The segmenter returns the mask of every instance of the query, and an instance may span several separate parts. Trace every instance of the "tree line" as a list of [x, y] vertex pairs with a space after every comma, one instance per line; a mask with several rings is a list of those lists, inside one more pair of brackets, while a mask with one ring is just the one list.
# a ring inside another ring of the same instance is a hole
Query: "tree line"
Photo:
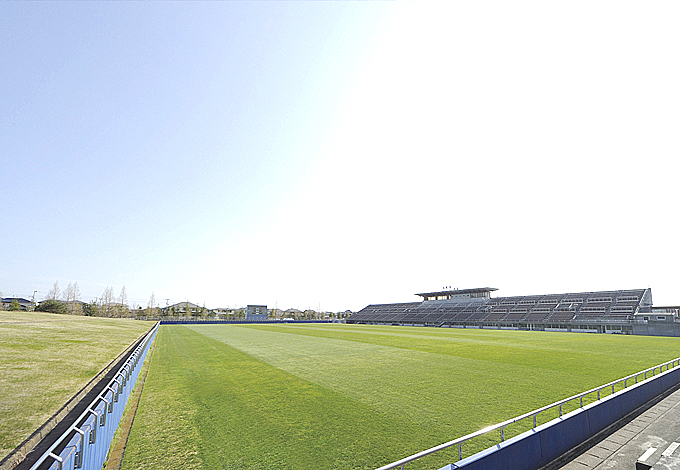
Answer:
[[[99, 297], [89, 302], [82, 301], [79, 285], [75, 282], [70, 282], [63, 291], [56, 280], [43, 301], [29, 308], [31, 310], [61, 314], [122, 318], [152, 319], [173, 318], [215, 319], [226, 320], [244, 320], [246, 316], [246, 308], [235, 308], [224, 311], [211, 310], [205, 307], [185, 302], [162, 308], [157, 304], [153, 291], [145, 308], [138, 305], [129, 306], [126, 288], [124, 284], [116, 297], [113, 287], [107, 286]], [[341, 320], [352, 314], [350, 311], [338, 312], [318, 312], [312, 309], [305, 310], [270, 308], [267, 313], [267, 320]], [[22, 306], [15, 299], [8, 308], [12, 310], [22, 310]]]
[[45, 300], [41, 302], [35, 307], [35, 311], [64, 314], [109, 317], [130, 318], [142, 315], [158, 315], [153, 292], [146, 310], [135, 306], [131, 309], [128, 304], [128, 298], [125, 284], [121, 288], [120, 293], [116, 297], [113, 287], [107, 286], [99, 297], [89, 302], [82, 302], [78, 283], [69, 283], [65, 290], [61, 290], [57, 280], [48, 292]]

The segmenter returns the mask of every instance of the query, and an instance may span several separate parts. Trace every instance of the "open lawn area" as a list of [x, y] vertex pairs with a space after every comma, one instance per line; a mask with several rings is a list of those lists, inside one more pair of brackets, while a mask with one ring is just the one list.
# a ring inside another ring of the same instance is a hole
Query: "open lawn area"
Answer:
[[[331, 324], [215, 325], [162, 326], [123, 462], [123, 469], [370, 469], [651, 366], [680, 356], [680, 338], [671, 338], [565, 333], [447, 329]], [[454, 451], [426, 458], [419, 464], [410, 464], [408, 468], [437, 468], [456, 460]], [[488, 438], [465, 446], [466, 455], [489, 445]], [[522, 430], [506, 430], [506, 437]]]
[[0, 311], [0, 460], [4, 457], [57, 411], [102, 369], [136, 339], [151, 327], [151, 323], [124, 319], [100, 318], [32, 312], [14, 312]]

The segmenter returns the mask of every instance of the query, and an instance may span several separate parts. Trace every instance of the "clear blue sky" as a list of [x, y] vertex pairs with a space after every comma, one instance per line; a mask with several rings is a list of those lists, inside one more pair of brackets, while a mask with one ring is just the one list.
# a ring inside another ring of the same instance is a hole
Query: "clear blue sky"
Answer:
[[240, 306], [250, 303], [330, 310], [359, 309], [370, 303], [417, 300], [412, 294], [444, 287], [498, 287], [497, 296], [653, 287], [655, 304], [679, 304], [678, 191], [680, 108], [680, 10], [675, 2], [511, 2], [430, 3], [298, 2], [0, 2], [0, 123], [1, 195], [0, 293], [42, 299], [53, 283], [79, 282], [84, 301], [99, 297], [107, 286], [127, 289], [129, 302], [145, 306], [152, 292], [160, 303], [188, 300], [211, 307]]

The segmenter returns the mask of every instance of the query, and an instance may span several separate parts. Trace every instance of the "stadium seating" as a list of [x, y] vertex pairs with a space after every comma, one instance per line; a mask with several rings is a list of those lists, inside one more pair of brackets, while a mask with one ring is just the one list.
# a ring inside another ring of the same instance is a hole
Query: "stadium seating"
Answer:
[[383, 324], [405, 324], [429, 326], [455, 326], [514, 327], [522, 329], [565, 328], [585, 329], [593, 331], [605, 331], [597, 325], [628, 325], [632, 324], [634, 314], [639, 310], [646, 295], [646, 289], [573, 293], [469, 299], [430, 300], [419, 302], [388, 304], [372, 304], [349, 317], [346, 323]]

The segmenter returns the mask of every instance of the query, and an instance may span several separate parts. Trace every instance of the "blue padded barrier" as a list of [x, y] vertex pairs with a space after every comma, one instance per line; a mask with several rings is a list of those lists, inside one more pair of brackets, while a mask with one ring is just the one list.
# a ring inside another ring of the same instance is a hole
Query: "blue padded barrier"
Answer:
[[659, 379], [662, 383], [662, 389], [666, 390], [672, 387], [676, 383], [678, 383], [680, 375], [680, 370], [672, 369], [663, 374]]
[[540, 461], [541, 457], [541, 451], [539, 439], [539, 435], [534, 428], [483, 451], [457, 462], [453, 468], [460, 468], [464, 467], [467, 470], [534, 470], [533, 462]]
[[627, 388], [627, 393], [621, 394], [619, 400], [621, 404], [622, 412], [624, 416], [638, 408], [648, 401], [646, 395], [644, 388], [639, 387], [635, 385], [633, 385]]
[[538, 426], [536, 429], [539, 435], [541, 454], [540, 464], [546, 464], [587, 439], [589, 435], [590, 426], [588, 420], [588, 413], [582, 409], [578, 409], [542, 425]]
[[661, 380], [658, 379], [661, 377], [655, 377], [655, 380], [650, 381], [645, 384], [646, 394], [649, 400], [650, 400], [662, 393], [665, 389], [663, 388], [663, 384]]
[[610, 395], [594, 403], [587, 406], [585, 410], [588, 415], [589, 427], [590, 436], [594, 435], [617, 421], [623, 417], [621, 403], [619, 397], [615, 395]]

